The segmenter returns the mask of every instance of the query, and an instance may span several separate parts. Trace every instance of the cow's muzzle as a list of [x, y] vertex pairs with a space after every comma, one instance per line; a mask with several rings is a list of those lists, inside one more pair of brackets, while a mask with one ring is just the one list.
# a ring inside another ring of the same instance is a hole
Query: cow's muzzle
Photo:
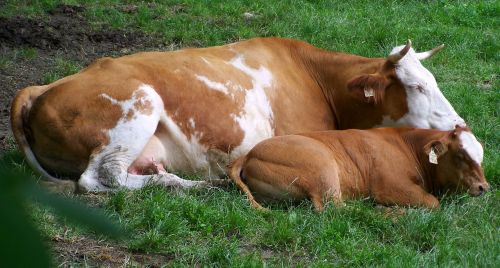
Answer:
[[473, 196], [479, 196], [490, 190], [490, 186], [488, 183], [484, 182], [485, 183], [473, 183], [471, 187], [469, 189], [469, 194]]

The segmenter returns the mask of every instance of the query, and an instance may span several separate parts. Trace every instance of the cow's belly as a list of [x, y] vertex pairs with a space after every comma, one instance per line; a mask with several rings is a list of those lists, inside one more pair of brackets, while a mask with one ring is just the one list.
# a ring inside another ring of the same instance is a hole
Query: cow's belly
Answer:
[[138, 174], [148, 174], [164, 172], [177, 172], [183, 175], [196, 175], [201, 176], [205, 179], [212, 179], [219, 178], [225, 175], [227, 166], [229, 162], [246, 153], [255, 145], [259, 142], [267, 138], [274, 136], [274, 131], [272, 127], [272, 118], [264, 114], [247, 117], [234, 117], [235, 123], [239, 124], [244, 134], [243, 139], [239, 145], [233, 148], [228, 145], [229, 151], [220, 150], [211, 144], [220, 144], [224, 142], [224, 137], [210, 137], [211, 145], [202, 143], [202, 135], [210, 135], [213, 133], [196, 133], [193, 135], [188, 135], [183, 132], [177, 123], [165, 113], [162, 117], [154, 136], [153, 135], [142, 152], [128, 169], [129, 173]]

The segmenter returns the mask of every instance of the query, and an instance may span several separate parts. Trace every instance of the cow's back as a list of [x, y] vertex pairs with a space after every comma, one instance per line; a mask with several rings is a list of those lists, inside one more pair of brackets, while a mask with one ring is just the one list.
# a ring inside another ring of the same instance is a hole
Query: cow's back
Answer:
[[[367, 196], [384, 189], [385, 187], [380, 178], [385, 177], [389, 174], [403, 174], [407, 175], [416, 173], [415, 167], [416, 163], [410, 148], [400, 134], [411, 130], [411, 128], [403, 128], [399, 129], [391, 128], [381, 128], [379, 129], [359, 130], [355, 129], [345, 130], [324, 131], [300, 134], [314, 139], [319, 141], [331, 150], [333, 157], [339, 168], [339, 176], [343, 194], [354, 197]], [[394, 183], [398, 183], [397, 179]]]

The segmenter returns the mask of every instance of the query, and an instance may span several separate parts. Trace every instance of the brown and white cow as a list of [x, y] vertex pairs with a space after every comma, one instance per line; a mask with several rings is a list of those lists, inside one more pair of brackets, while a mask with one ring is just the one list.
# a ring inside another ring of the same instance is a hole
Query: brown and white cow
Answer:
[[262, 208], [257, 201], [274, 200], [292, 200], [311, 199], [317, 211], [322, 210], [325, 202], [332, 201], [338, 205], [346, 199], [371, 197], [378, 203], [385, 205], [420, 206], [434, 208], [438, 206], [439, 202], [435, 195], [450, 190], [467, 189], [471, 195], [478, 196], [489, 189], [481, 167], [484, 149], [469, 130], [460, 128], [451, 131], [405, 128], [381, 128], [367, 130], [335, 130], [274, 137], [257, 144], [247, 155], [243, 156], [232, 163], [229, 171], [230, 177], [246, 195], [254, 208]]
[[78, 73], [44, 86], [33, 86], [21, 90], [13, 101], [11, 115], [12, 128], [16, 139], [31, 166], [45, 177], [53, 179], [57, 177], [76, 178], [81, 189], [89, 191], [105, 191], [116, 187], [139, 188], [149, 181], [161, 184], [188, 187], [207, 185], [207, 182], [186, 181], [168, 172], [196, 173], [207, 178], [217, 178], [226, 173], [225, 165], [231, 160], [246, 153], [257, 143], [272, 136], [319, 130], [357, 128], [393, 125], [448, 129], [464, 122], [440, 91], [433, 76], [419, 61], [434, 54], [440, 47], [428, 52], [416, 53], [409, 44], [395, 48], [387, 58], [369, 58], [321, 50], [303, 42], [277, 38], [258, 38], [223, 46], [167, 52], [140, 53], [114, 59], [102, 58]]

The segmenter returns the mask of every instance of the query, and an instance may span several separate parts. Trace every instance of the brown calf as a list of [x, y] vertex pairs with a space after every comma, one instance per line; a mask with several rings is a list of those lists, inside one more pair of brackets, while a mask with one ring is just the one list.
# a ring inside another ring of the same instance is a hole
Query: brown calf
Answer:
[[381, 128], [383, 129], [360, 130], [327, 131], [276, 137], [264, 141], [258, 144], [246, 155], [233, 162], [230, 167], [230, 177], [247, 196], [254, 208], [262, 208], [257, 201], [276, 200], [297, 200], [310, 198], [318, 211], [322, 210], [325, 202], [332, 199], [336, 205], [348, 198], [356, 198], [371, 197], [378, 203], [386, 205], [419, 206], [434, 208], [439, 207], [439, 202], [435, 195], [448, 190], [468, 189], [469, 194], [476, 196], [481, 194], [489, 189], [481, 167], [484, 149], [468, 129], [458, 128], [451, 131], [444, 131], [407, 128]]

